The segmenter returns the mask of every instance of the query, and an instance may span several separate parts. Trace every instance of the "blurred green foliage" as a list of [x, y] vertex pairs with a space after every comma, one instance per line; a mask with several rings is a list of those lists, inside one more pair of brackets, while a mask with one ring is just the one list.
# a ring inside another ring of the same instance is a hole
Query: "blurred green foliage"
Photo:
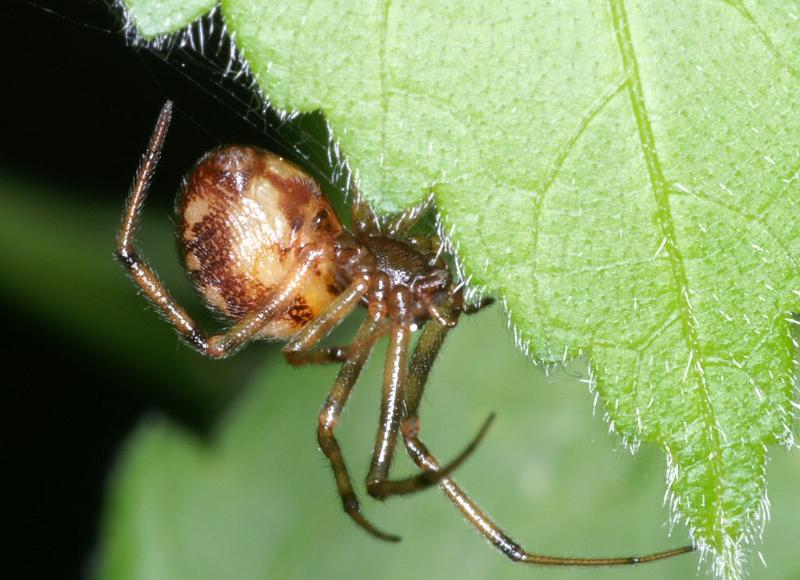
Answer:
[[[324, 578], [582, 578], [691, 578], [696, 574], [697, 554], [632, 569], [534, 570], [512, 564], [469, 529], [437, 489], [380, 504], [367, 498], [361, 486], [375, 430], [379, 401], [382, 351], [376, 353], [340, 428], [340, 440], [362, 496], [364, 512], [377, 524], [405, 538], [399, 545], [382, 543], [364, 534], [342, 512], [331, 474], [315, 440], [316, 414], [336, 371], [335, 367], [292, 369], [277, 356], [267, 359], [245, 393], [208, 438], [201, 438], [160, 417], [143, 423], [122, 454], [109, 505], [96, 580]], [[590, 419], [591, 396], [579, 378], [581, 364], [547, 377], [516, 352], [496, 308], [459, 324], [434, 370], [423, 411], [423, 437], [441, 458], [452, 457], [475, 431], [490, 410], [498, 412], [498, 420], [477, 452], [456, 477], [522, 544], [550, 554], [615, 555], [646, 552], [684, 544], [688, 535], [680, 525], [668, 539], [663, 494], [663, 461], [656, 449], [646, 448], [634, 459], [609, 437], [602, 418]], [[791, 482], [799, 469], [781, 456], [775, 480], [785, 487], [774, 496], [782, 511], [769, 531], [768, 557], [772, 567], [767, 572], [755, 567], [755, 578], [796, 578], [800, 565], [792, 561], [796, 520], [782, 510], [800, 511]], [[397, 463], [395, 473], [412, 473], [404, 457]]]
[[[375, 522], [405, 537], [400, 545], [385, 544], [365, 535], [342, 514], [330, 472], [315, 440], [316, 414], [336, 371], [334, 367], [292, 369], [270, 348], [254, 347], [231, 361], [213, 364], [185, 348], [176, 349], [175, 335], [142, 301], [111, 257], [122, 197], [100, 204], [77, 192], [51, 189], [0, 174], [0, 295], [30, 315], [32, 324], [79, 344], [86, 358], [102, 357], [116, 361], [120, 372], [142, 374], [141, 389], [150, 390], [152, 384], [174, 385], [175, 391], [150, 392], [159, 399], [221, 410], [257, 359], [261, 360], [244, 393], [205, 436], [189, 430], [165, 416], [146, 418], [122, 450], [110, 489], [100, 544], [91, 576], [98, 580], [325, 578], [626, 578], [671, 579], [695, 576], [696, 554], [644, 567], [607, 570], [532, 570], [511, 564], [470, 530], [436, 489], [381, 505], [364, 497], [364, 510]], [[497, 411], [499, 417], [480, 449], [457, 474], [460, 482], [526, 547], [553, 554], [610, 555], [647, 552], [685, 543], [687, 534], [679, 526], [668, 539], [663, 494], [663, 461], [656, 449], [645, 447], [634, 459], [609, 435], [599, 407], [593, 420], [582, 362], [548, 376], [528, 363], [514, 348], [497, 306], [465, 321], [451, 335], [433, 374], [423, 410], [425, 439], [441, 458], [452, 457], [473, 434], [488, 412]], [[778, 452], [770, 469], [774, 513], [763, 551], [770, 567], [754, 566], [752, 579], [797, 579], [796, 524], [800, 516], [795, 484], [800, 468], [786, 453]], [[375, 355], [344, 418], [339, 437], [360, 489], [376, 424], [382, 352]], [[145, 251], [182, 299], [194, 304], [176, 264], [170, 230], [163, 217], [146, 221]], [[410, 463], [401, 456], [395, 472], [411, 473]]]
[[[97, 577], [109, 580], [167, 578], [217, 579], [222, 578], [443, 578], [526, 577], [535, 572], [512, 565], [463, 524], [459, 515], [436, 490], [377, 504], [362, 493], [365, 513], [380, 526], [405, 536], [400, 545], [385, 544], [366, 535], [343, 515], [331, 476], [315, 440], [316, 414], [336, 371], [334, 367], [293, 370], [278, 357], [271, 357], [251, 382], [250, 387], [208, 439], [202, 439], [161, 418], [143, 423], [122, 456], [104, 536], [103, 557]], [[474, 458], [457, 474], [467, 487], [513, 534], [530, 546], [556, 553], [601, 554], [640, 553], [687, 542], [682, 528], [669, 540], [663, 524], [667, 511], [659, 506], [662, 483], [660, 460], [654, 452], [632, 461], [625, 452], [614, 453], [601, 420], [589, 420], [590, 397], [584, 384], [560, 371], [548, 379], [515, 351], [497, 308], [459, 324], [432, 376], [423, 416], [424, 438], [442, 458], [453, 456], [471, 437], [489, 411], [498, 411], [498, 420]], [[341, 443], [360, 489], [376, 426], [383, 352], [376, 352], [341, 427]], [[653, 567], [683, 578], [692, 573], [697, 559], [690, 556]], [[620, 571], [593, 571], [600, 578], [619, 577]], [[397, 473], [411, 473], [408, 460], [396, 464]], [[550, 577], [552, 572], [536, 570], [537, 577]]]

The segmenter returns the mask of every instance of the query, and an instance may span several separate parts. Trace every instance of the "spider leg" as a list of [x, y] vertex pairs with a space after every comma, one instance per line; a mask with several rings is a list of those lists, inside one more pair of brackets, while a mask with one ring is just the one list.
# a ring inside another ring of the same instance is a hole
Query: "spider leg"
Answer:
[[438, 265], [443, 263], [439, 261], [441, 251], [443, 250], [441, 239], [436, 235], [424, 235], [406, 235], [403, 239], [415, 249], [423, 253], [432, 254], [437, 258], [435, 262]]
[[[582, 567], [627, 565], [651, 562], [672, 557], [693, 551], [694, 547], [690, 545], [675, 549], [639, 556], [603, 558], [588, 558], [556, 557], [527, 552], [504, 532], [450, 477], [444, 477], [438, 484], [448, 498], [481, 535], [513, 561], [528, 564], [548, 566], [578, 566]], [[407, 450], [414, 461], [421, 469], [434, 470], [439, 469], [439, 463], [417, 436], [405, 439]]]
[[374, 343], [381, 334], [382, 321], [366, 320], [356, 335], [356, 341], [362, 341], [366, 345], [343, 364], [320, 414], [317, 435], [320, 447], [330, 462], [344, 510], [358, 525], [374, 536], [387, 541], [399, 541], [400, 537], [385, 533], [377, 529], [361, 514], [359, 503], [346, 467], [340, 446], [335, 438], [334, 431], [344, 407], [363, 367], [371, 352]]
[[314, 365], [319, 364], [339, 363], [347, 361], [366, 345], [366, 340], [355, 340], [344, 346], [335, 346], [315, 348], [305, 351], [292, 352], [291, 354], [283, 353], [288, 362], [294, 366]]
[[388, 235], [396, 237], [409, 232], [428, 211], [434, 205], [434, 196], [432, 191], [423, 201], [416, 205], [405, 210], [390, 221], [386, 229]]
[[381, 233], [380, 221], [370, 206], [363, 197], [362, 193], [356, 188], [354, 190], [352, 204], [352, 224], [353, 228], [358, 234], [377, 235]]
[[[606, 566], [635, 564], [655, 561], [686, 553], [694, 550], [693, 546], [686, 546], [681, 548], [640, 556], [613, 558], [584, 558], [554, 557], [527, 552], [506, 534], [450, 477], [443, 477], [437, 482], [448, 498], [481, 535], [512, 560], [516, 562], [539, 565], [556, 566]], [[419, 438], [419, 427], [418, 408], [422, 397], [429, 372], [449, 328], [433, 324], [433, 330], [422, 335], [412, 360], [408, 386], [406, 390], [405, 411], [401, 429], [407, 451], [417, 466], [426, 472], [437, 472], [443, 469], [438, 461]]]
[[463, 314], [467, 315], [471, 315], [475, 314], [479, 312], [485, 308], [495, 303], [495, 299], [491, 297], [484, 297], [477, 302], [470, 304], [465, 305], [462, 310]]
[[126, 207], [117, 242], [117, 258], [150, 301], [171, 324], [186, 342], [200, 352], [214, 358], [222, 358], [232, 353], [252, 339], [270, 320], [290, 306], [301, 284], [312, 266], [324, 254], [317, 248], [307, 245], [296, 266], [287, 276], [280, 290], [271, 295], [263, 306], [240, 320], [223, 333], [209, 336], [202, 331], [182, 306], [176, 301], [146, 262], [138, 256], [135, 238], [148, 188], [157, 165], [170, 122], [172, 111], [172, 103], [168, 101], [162, 109], [126, 203]]
[[[425, 470], [415, 475], [403, 479], [378, 481], [374, 482], [371, 495], [377, 499], [382, 500], [394, 495], [407, 495], [427, 489], [437, 484], [457, 469], [473, 453], [484, 437], [495, 418], [495, 414], [493, 412], [484, 422], [477, 434], [470, 442], [456, 457], [436, 471], [432, 470]], [[401, 431], [404, 426], [401, 422]]]
[[459, 312], [457, 311], [453, 312], [439, 306], [432, 299], [424, 300], [426, 309], [430, 317], [440, 326], [451, 328], [457, 324], [459, 316]]
[[294, 366], [300, 366], [310, 364], [320, 364], [332, 362], [342, 362], [348, 359], [352, 353], [362, 347], [361, 343], [357, 340], [347, 347], [340, 347], [314, 348], [327, 334], [354, 310], [368, 290], [368, 281], [358, 278], [346, 289], [318, 316], [307, 324], [282, 350], [287, 361]]
[[389, 344], [384, 372], [383, 388], [379, 426], [374, 446], [370, 468], [366, 480], [366, 485], [369, 495], [378, 498], [385, 496], [383, 488], [388, 476], [396, 445], [401, 415], [401, 405], [404, 397], [408, 374], [408, 350], [411, 333], [412, 321], [402, 319], [393, 323], [390, 332]]
[[[494, 418], [492, 413], [484, 423], [478, 433], [459, 455], [446, 465], [437, 471], [427, 470], [407, 478], [396, 480], [389, 480], [387, 471], [379, 471], [369, 480], [368, 489], [373, 497], [383, 500], [390, 496], [410, 494], [429, 488], [454, 471], [470, 456], [484, 437]], [[410, 397], [417, 401], [421, 399], [420, 389], [424, 387], [424, 382], [447, 332], [450, 328], [429, 323], [423, 331], [412, 357], [406, 390], [406, 400]], [[414, 408], [413, 417], [409, 418], [407, 408], [401, 418], [400, 429], [404, 434], [418, 428], [419, 421]], [[387, 409], [386, 415], [392, 415]]]

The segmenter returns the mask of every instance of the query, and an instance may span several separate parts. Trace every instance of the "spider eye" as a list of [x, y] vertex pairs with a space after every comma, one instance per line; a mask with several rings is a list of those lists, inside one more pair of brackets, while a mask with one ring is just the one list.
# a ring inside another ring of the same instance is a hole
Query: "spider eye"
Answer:
[[319, 231], [328, 232], [332, 231], [331, 224], [331, 217], [327, 209], [322, 209], [316, 213], [312, 221], [314, 228]]
[[314, 217], [314, 224], [319, 227], [322, 223], [328, 221], [329, 217], [327, 210], [323, 209], [318, 212]]

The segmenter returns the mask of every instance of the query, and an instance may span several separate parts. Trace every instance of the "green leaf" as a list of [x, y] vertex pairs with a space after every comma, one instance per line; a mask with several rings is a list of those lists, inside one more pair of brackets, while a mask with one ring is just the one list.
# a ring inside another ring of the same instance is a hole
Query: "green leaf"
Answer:
[[182, 0], [178, 2], [170, 0], [126, 0], [125, 3], [131, 20], [130, 24], [135, 27], [137, 33], [147, 39], [157, 36], [176, 32], [188, 26], [195, 20], [209, 11], [217, 4], [216, 0]]
[[[766, 444], [789, 441], [796, 352], [790, 331], [790, 313], [798, 308], [800, 109], [793, 104], [800, 88], [798, 12], [793, 2], [646, 3], [633, 1], [530, 3], [282, 3], [223, 0], [222, 12], [252, 73], [274, 107], [301, 112], [321, 110], [366, 195], [384, 210], [398, 210], [434, 191], [444, 227], [472, 284], [504, 299], [520, 343], [537, 359], [551, 361], [588, 353], [599, 392], [614, 428], [628, 443], [655, 442], [665, 451], [673, 517], [686, 521], [697, 544], [710, 554], [717, 576], [736, 579], [765, 516]], [[130, 5], [135, 18], [143, 4]]]

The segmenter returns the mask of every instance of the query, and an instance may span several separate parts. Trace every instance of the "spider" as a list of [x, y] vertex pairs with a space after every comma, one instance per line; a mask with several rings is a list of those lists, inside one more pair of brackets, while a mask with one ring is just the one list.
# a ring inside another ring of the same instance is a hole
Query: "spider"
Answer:
[[[606, 566], [650, 562], [690, 552], [691, 546], [641, 556], [606, 558], [554, 557], [527, 552], [496, 525], [450, 476], [477, 446], [494, 418], [491, 414], [469, 445], [448, 464], [442, 465], [421, 441], [418, 410], [429, 373], [446, 336], [462, 315], [472, 314], [491, 304], [491, 298], [471, 305], [464, 302], [463, 285], [455, 282], [442, 256], [439, 237], [411, 236], [410, 231], [432, 204], [430, 199], [384, 225], [357, 193], [352, 206], [353, 233], [345, 230], [315, 181], [295, 165], [267, 151], [245, 146], [223, 146], [204, 155], [184, 180], [176, 204], [178, 237], [186, 270], [208, 307], [232, 323], [222, 334], [206, 335], [137, 254], [135, 236], [148, 187], [158, 162], [172, 114], [169, 100], [163, 107], [130, 191], [117, 241], [117, 257], [144, 294], [190, 346], [213, 359], [227, 357], [255, 339], [286, 339], [283, 354], [291, 365], [341, 363], [341, 368], [320, 414], [317, 432], [319, 446], [330, 462], [344, 511], [361, 527], [377, 538], [397, 542], [400, 538], [379, 530], [364, 517], [333, 430], [376, 341], [388, 333], [389, 344], [385, 366], [379, 426], [366, 483], [368, 494], [377, 499], [416, 492], [436, 485], [483, 537], [516, 563], [563, 566]], [[365, 306], [368, 314], [349, 346], [319, 347], [320, 341], [358, 306]], [[420, 473], [404, 479], [392, 480], [388, 475], [399, 434]], [[411, 335], [422, 328], [416, 347], [410, 355]]]

